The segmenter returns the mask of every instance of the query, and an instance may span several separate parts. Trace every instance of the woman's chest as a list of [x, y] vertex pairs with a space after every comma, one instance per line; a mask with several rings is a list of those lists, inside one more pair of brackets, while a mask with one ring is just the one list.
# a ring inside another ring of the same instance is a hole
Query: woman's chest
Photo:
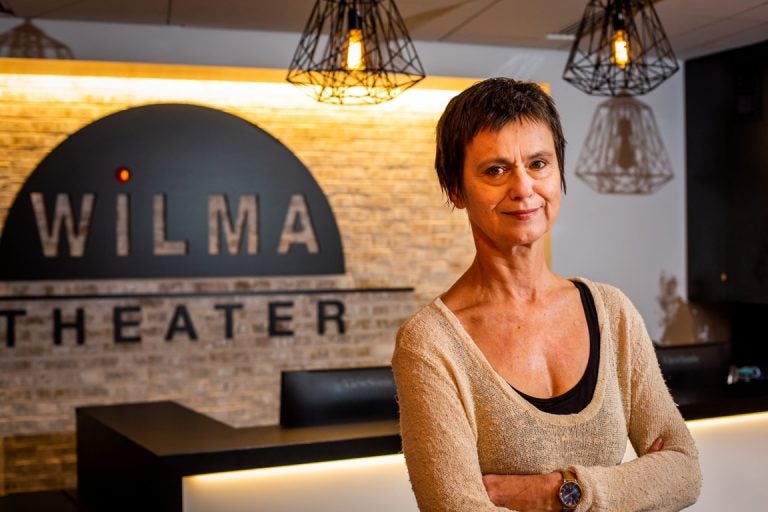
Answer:
[[625, 419], [620, 401], [611, 392], [604, 399], [598, 411], [588, 419], [574, 420], [575, 416], [571, 415], [565, 420], [558, 418], [547, 420], [551, 415], [533, 413], [511, 400], [507, 407], [496, 405], [488, 407], [478, 402], [477, 427], [477, 449], [483, 473], [497, 473], [536, 474], [559, 470], [572, 465], [595, 465], [608, 466], [620, 463], [626, 450], [628, 436]]
[[571, 308], [560, 311], [557, 315], [546, 309], [531, 311], [527, 314], [487, 315], [482, 318], [466, 317], [461, 321], [474, 343], [494, 370], [516, 389], [529, 395], [544, 398], [560, 395], [571, 389], [581, 378], [587, 366], [590, 354], [589, 333], [583, 310]]

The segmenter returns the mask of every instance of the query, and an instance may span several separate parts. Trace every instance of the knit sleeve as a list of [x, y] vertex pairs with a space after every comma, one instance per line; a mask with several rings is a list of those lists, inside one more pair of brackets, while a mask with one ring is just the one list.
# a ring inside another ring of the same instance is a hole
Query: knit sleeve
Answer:
[[[577, 477], [585, 486], [585, 500], [576, 511], [637, 511], [641, 510], [676, 511], [693, 504], [700, 493], [701, 473], [694, 441], [666, 386], [657, 361], [650, 338], [641, 316], [626, 297], [618, 291], [618, 307], [608, 322], [615, 322], [617, 342], [621, 348], [617, 350], [619, 379], [628, 415], [627, 422], [630, 442], [638, 455], [637, 459], [612, 467], [574, 467]], [[659, 435], [665, 443], [661, 451], [653, 453], [647, 451]]]
[[439, 334], [406, 327], [400, 330], [392, 362], [400, 410], [400, 427], [404, 454], [412, 487], [421, 512], [456, 511], [507, 511], [508, 509], [495, 506], [490, 500], [483, 484], [476, 444], [476, 434], [464, 409], [461, 392], [447, 362], [434, 355], [412, 347], [421, 337]]

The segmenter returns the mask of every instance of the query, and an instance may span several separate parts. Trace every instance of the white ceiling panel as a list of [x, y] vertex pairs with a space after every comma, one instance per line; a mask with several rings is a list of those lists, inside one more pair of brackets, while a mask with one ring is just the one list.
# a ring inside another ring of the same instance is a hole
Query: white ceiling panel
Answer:
[[[570, 42], [548, 40], [546, 36], [578, 23], [588, 0], [395, 0], [414, 40], [545, 48], [570, 48]], [[73, 20], [206, 27], [226, 29], [300, 32], [305, 26], [315, 0], [0, 0], [2, 6], [10, 9], [20, 17]], [[768, 0], [656, 0], [655, 6], [677, 56], [681, 59], [767, 40]]]
[[759, 20], [764, 22], [768, 22], [768, 1], [766, 1], [761, 3], [761, 4], [747, 10], [738, 13], [733, 16], [738, 19], [744, 18], [754, 20]]
[[[263, 1], [245, 0], [228, 0], [224, 1], [202, 0], [172, 0], [172, 24], [176, 25], [221, 28], [301, 32], [305, 26], [314, 4], [314, 0]], [[164, 0], [155, 0], [156, 3], [164, 3]]]
[[752, 25], [743, 28], [737, 31], [730, 32], [724, 31], [717, 35], [711, 35], [695, 37], [687, 40], [680, 41], [679, 45], [688, 59], [720, 52], [726, 49], [731, 49], [749, 45], [765, 38], [765, 34], [768, 33], [768, 21], [757, 25]]
[[577, 22], [583, 14], [584, 6], [575, 1], [549, 0], [528, 1], [524, 0], [502, 0], [494, 2], [486, 9], [456, 28], [446, 39], [459, 42], [477, 42], [491, 44], [522, 44], [526, 46], [537, 45], [550, 48], [553, 43], [545, 38], [547, 34], [558, 32], [562, 29]]
[[6, 4], [22, 18], [44, 18], [70, 20], [96, 20], [108, 22], [125, 23], [165, 24], [168, 18], [168, 2], [164, 0], [68, 0], [5, 0]]
[[447, 2], [443, 0], [430, 0], [422, 2], [398, 2], [397, 4], [411, 35], [413, 39], [440, 41], [466, 22], [483, 12], [499, 0], [455, 0]]
[[704, 16], [718, 18], [723, 18], [732, 16], [736, 14], [766, 3], [766, 0], [664, 0], [655, 2], [655, 9], [664, 23], [665, 17], [669, 16], [675, 19], [689, 15]]

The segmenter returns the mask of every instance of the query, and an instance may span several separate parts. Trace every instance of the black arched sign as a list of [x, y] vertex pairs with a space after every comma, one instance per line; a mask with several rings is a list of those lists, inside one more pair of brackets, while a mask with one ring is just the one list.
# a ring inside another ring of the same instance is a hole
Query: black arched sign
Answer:
[[29, 177], [11, 207], [0, 240], [0, 280], [154, 278], [344, 274], [344, 258], [339, 231], [329, 203], [312, 175], [291, 151], [262, 129], [236, 116], [206, 107], [177, 104], [160, 104], [133, 108], [110, 115], [79, 130], [54, 149]]

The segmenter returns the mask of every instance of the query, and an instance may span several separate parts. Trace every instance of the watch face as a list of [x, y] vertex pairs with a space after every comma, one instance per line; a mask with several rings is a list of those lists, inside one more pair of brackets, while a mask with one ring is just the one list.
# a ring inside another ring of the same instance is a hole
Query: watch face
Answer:
[[563, 506], [568, 507], [576, 507], [579, 503], [581, 499], [581, 490], [579, 486], [576, 482], [569, 481], [562, 484], [559, 493], [560, 500]]

